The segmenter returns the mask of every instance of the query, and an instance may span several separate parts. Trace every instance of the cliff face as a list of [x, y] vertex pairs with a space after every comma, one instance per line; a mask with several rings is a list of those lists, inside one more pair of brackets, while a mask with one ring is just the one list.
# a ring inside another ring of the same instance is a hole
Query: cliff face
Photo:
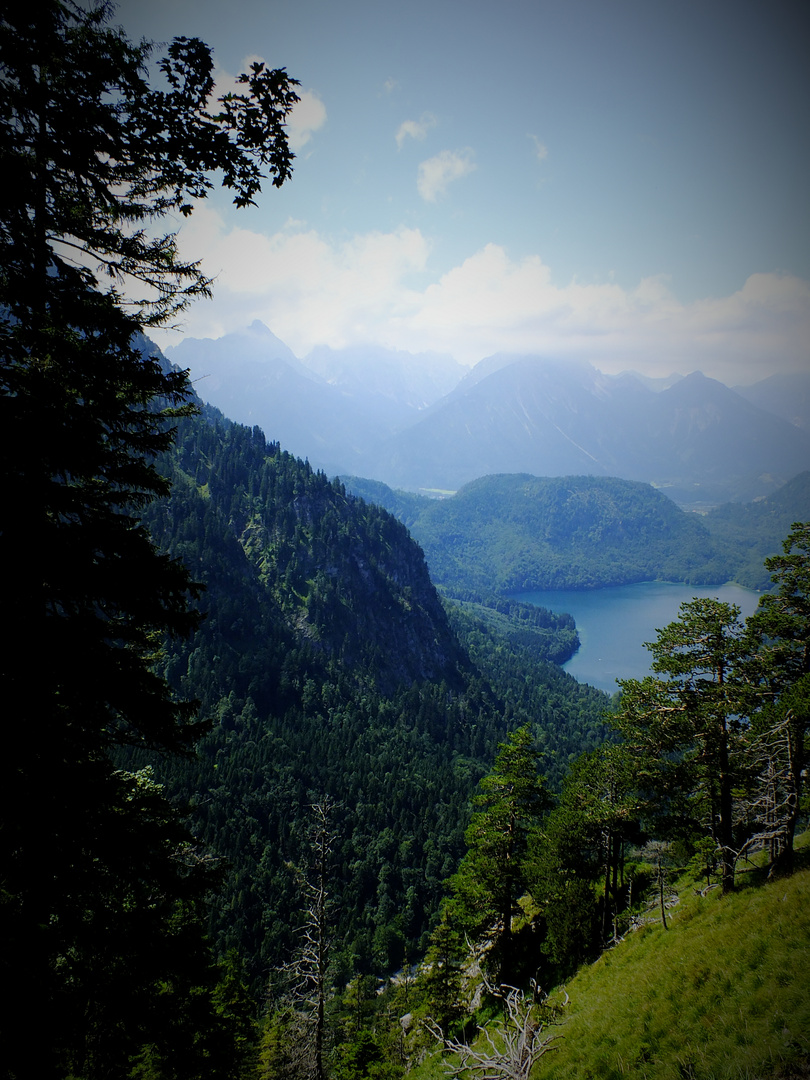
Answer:
[[[458, 685], [464, 661], [431, 580], [420, 549], [402, 524], [387, 511], [346, 494], [345, 489], [264, 439], [260, 431], [229, 423], [208, 410], [205, 416], [184, 422], [175, 452], [165, 460], [174, 482], [174, 495], [152, 526], [158, 541], [169, 550], [199, 563], [206, 586], [209, 617], [218, 618], [220, 603], [248, 611], [258, 602], [263, 611], [252, 615], [254, 629], [272, 619], [274, 631], [351, 670], [357, 679], [390, 693], [399, 685], [427, 679]], [[227, 640], [234, 635], [244, 651], [245, 615], [230, 624], [219, 624], [218, 632]]]
[[[202, 415], [180, 421], [175, 447], [161, 462], [173, 481], [172, 496], [149, 509], [148, 522], [157, 543], [171, 556], [182, 558], [205, 587], [201, 602], [206, 617], [193, 638], [165, 643], [165, 673], [179, 692], [198, 701], [213, 726], [194, 761], [154, 766], [170, 794], [191, 806], [192, 829], [227, 869], [211, 914], [211, 931], [223, 950], [234, 946], [249, 958], [249, 978], [258, 993], [268, 969], [288, 955], [297, 918], [298, 894], [292, 864], [305, 857], [305, 824], [311, 799], [327, 795], [340, 804], [341, 858], [334, 887], [341, 913], [339, 934], [370, 962], [373, 934], [391, 922], [391, 903], [401, 905], [407, 892], [410, 914], [390, 943], [377, 943], [378, 964], [400, 964], [405, 941], [414, 948], [439, 900], [443, 880], [454, 864], [462, 843], [468, 794], [500, 734], [502, 720], [470, 687], [469, 661], [450, 628], [420, 550], [403, 525], [385, 511], [346, 494], [344, 488], [266, 440], [260, 430], [232, 424], [206, 406]], [[483, 762], [460, 774], [454, 765], [457, 753]], [[378, 877], [385, 864], [388, 889], [378, 897]]]

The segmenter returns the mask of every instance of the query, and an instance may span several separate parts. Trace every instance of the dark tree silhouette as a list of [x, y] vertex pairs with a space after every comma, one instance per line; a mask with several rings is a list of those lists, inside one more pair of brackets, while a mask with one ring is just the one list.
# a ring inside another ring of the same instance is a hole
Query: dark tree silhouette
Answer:
[[[297, 98], [287, 74], [257, 65], [242, 80], [243, 91], [209, 106], [213, 88], [211, 51], [197, 39], [177, 39], [161, 64], [166, 89], [152, 89], [145, 74], [151, 46], [133, 44], [110, 23], [112, 9], [104, 4], [88, 10], [72, 0], [44, 0], [32, 5], [3, 4], [0, 20], [0, 167], [5, 182], [0, 245], [0, 426], [3, 495], [0, 552], [6, 572], [3, 613], [10, 633], [2, 655], [2, 696], [13, 728], [2, 766], [4, 981], [15, 990], [3, 1017], [4, 1066], [8, 1076], [110, 1075], [147, 1041], [178, 1044], [166, 1018], [182, 999], [180, 970], [203, 952], [190, 930], [198, 863], [180, 852], [177, 826], [155, 786], [114, 768], [109, 751], [122, 742], [168, 751], [188, 751], [201, 729], [193, 706], [176, 699], [153, 665], [165, 634], [188, 634], [197, 621], [188, 604], [196, 589], [182, 565], [158, 553], [138, 516], [145, 505], [167, 488], [152, 462], [172, 441], [172, 421], [187, 408], [187, 377], [163, 368], [138, 335], [146, 326], [164, 323], [211, 285], [197, 264], [180, 259], [174, 234], [160, 235], [155, 226], [171, 209], [187, 216], [218, 170], [240, 206], [254, 199], [265, 170], [277, 185], [290, 175], [291, 159], [282, 122]], [[202, 1066], [190, 1049], [178, 1074], [201, 1075]], [[36, 1016], [48, 1017], [33, 1040], [23, 1034]], [[160, 982], [167, 988], [161, 1009], [155, 1004]]]

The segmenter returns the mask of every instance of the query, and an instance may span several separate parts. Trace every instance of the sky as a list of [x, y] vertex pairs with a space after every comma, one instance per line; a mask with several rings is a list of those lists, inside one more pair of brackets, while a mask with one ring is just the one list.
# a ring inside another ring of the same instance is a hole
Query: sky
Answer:
[[498, 352], [585, 359], [607, 373], [631, 369], [654, 375], [700, 370], [731, 385], [749, 384], [776, 372], [810, 371], [810, 65], [806, 60], [809, 18], [804, 0], [489, 0], [122, 0], [114, 16], [132, 38], [166, 41], [177, 35], [202, 37], [213, 49], [221, 87], [256, 59], [286, 70], [302, 84], [288, 133], [296, 155], [293, 178], [279, 190], [267, 184], [257, 207], [237, 211], [222, 192], [206, 200], [180, 229], [180, 249], [216, 278], [213, 300], [197, 302], [183, 317], [183, 330], [152, 334], [164, 348], [186, 337], [218, 337], [260, 319], [302, 359], [316, 345], [374, 344], [415, 352], [447, 352], [466, 365]]

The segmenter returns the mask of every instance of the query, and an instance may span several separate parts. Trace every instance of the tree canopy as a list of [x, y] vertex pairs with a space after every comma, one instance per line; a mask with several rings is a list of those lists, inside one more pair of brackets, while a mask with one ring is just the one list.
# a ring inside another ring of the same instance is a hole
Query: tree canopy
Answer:
[[653, 655], [653, 671], [669, 677], [620, 681], [622, 700], [615, 724], [652, 770], [673, 779], [672, 795], [687, 793], [690, 798], [693, 812], [705, 820], [720, 852], [724, 890], [733, 884], [733, 790], [739, 779], [739, 717], [743, 707], [738, 668], [746, 651], [746, 639], [738, 608], [715, 599], [696, 599], [681, 605], [679, 619], [658, 631], [657, 640], [648, 645]]
[[502, 982], [513, 977], [513, 916], [519, 914], [518, 901], [526, 890], [526, 860], [529, 848], [529, 833], [550, 801], [538, 769], [539, 754], [534, 745], [530, 729], [527, 724], [511, 734], [506, 742], [501, 745], [492, 770], [480, 783], [478, 793], [473, 800], [473, 815], [465, 837], [468, 850], [451, 884], [454, 896], [450, 907], [460, 923], [479, 936], [484, 932], [491, 935], [495, 947], [494, 956]]
[[[106, 1075], [135, 1053], [149, 1033], [168, 1055], [168, 1017], [180, 1003], [179, 985], [171, 1008], [135, 1007], [134, 996], [153, 1003], [184, 947], [205, 956], [200, 939], [192, 946], [195, 859], [179, 855], [182, 837], [158, 790], [113, 766], [109, 748], [124, 741], [169, 751], [187, 751], [202, 730], [193, 705], [178, 699], [155, 670], [154, 661], [165, 633], [186, 634], [197, 624], [189, 602], [197, 590], [181, 563], [158, 553], [138, 514], [166, 486], [153, 461], [171, 442], [173, 420], [186, 409], [187, 376], [165, 369], [138, 336], [144, 327], [165, 322], [211, 285], [199, 266], [180, 259], [175, 234], [157, 227], [171, 209], [188, 215], [219, 172], [238, 206], [253, 201], [266, 171], [278, 185], [289, 177], [292, 160], [283, 123], [296, 99], [293, 79], [258, 63], [240, 80], [245, 92], [223, 96], [214, 106], [211, 50], [197, 39], [177, 39], [159, 65], [164, 89], [152, 88], [146, 67], [153, 47], [129, 42], [106, 3], [87, 9], [72, 0], [48, 0], [34, 5], [3, 4], [0, 20], [0, 162], [5, 185], [0, 240], [0, 418], [3, 499], [0, 550], [7, 573], [4, 610], [10, 633], [2, 657], [2, 684], [14, 741], [3, 762], [4, 974], [14, 999], [2, 1018], [5, 1065], [9, 1075]], [[38, 1040], [21, 1040], [32, 1015], [49, 1015]], [[144, 963], [135, 987], [129, 966], [137, 954]], [[180, 1074], [200, 1068], [190, 1055]], [[199, 961], [198, 976], [205, 982], [207, 961]]]

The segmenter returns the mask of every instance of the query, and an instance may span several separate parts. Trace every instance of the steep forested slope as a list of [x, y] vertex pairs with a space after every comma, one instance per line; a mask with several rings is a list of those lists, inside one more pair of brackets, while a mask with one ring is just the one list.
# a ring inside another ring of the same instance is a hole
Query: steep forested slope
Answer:
[[770, 585], [770, 578], [764, 566], [764, 558], [780, 552], [782, 540], [796, 521], [810, 519], [810, 472], [803, 472], [765, 498], [747, 504], [733, 503], [724, 504], [706, 514], [703, 520], [718, 548], [726, 557], [729, 577], [750, 588], [767, 589]]
[[537, 744], [543, 751], [542, 771], [553, 790], [560, 787], [575, 756], [571, 749], [579, 744], [599, 745], [607, 734], [600, 717], [607, 704], [607, 697], [602, 691], [578, 682], [556, 665], [568, 659], [579, 642], [571, 616], [553, 614], [541, 608], [524, 609], [528, 606], [504, 600], [489, 606], [474, 602], [460, 602], [447, 605], [451, 624], [478, 670], [496, 689], [510, 727], [531, 721]]
[[[174, 793], [190, 802], [193, 829], [220, 861], [224, 884], [212, 910], [212, 928], [221, 949], [233, 946], [245, 957], [255, 987], [290, 954], [300, 902], [293, 865], [303, 857], [309, 803], [326, 794], [338, 801], [335, 898], [337, 931], [347, 972], [356, 967], [390, 968], [415, 951], [435, 912], [442, 883], [454, 869], [462, 849], [469, 797], [508, 727], [528, 720], [549, 732], [550, 767], [558, 780], [566, 760], [602, 735], [597, 718], [607, 699], [563, 677], [538, 659], [570, 651], [572, 629], [553, 617], [542, 634], [542, 647], [506, 663], [475, 661], [461, 643], [429, 578], [424, 558], [402, 524], [378, 506], [366, 504], [265, 439], [259, 430], [234, 425], [208, 409], [205, 416], [182, 421], [175, 450], [162, 464], [175, 483], [172, 497], [151, 511], [149, 524], [163, 548], [184, 559], [206, 588], [201, 605], [207, 617], [193, 640], [168, 644], [165, 663], [171, 682], [198, 699], [214, 723], [196, 761], [179, 762], [159, 775]], [[520, 630], [514, 613], [501, 613], [502, 629]], [[546, 710], [529, 716], [542, 699]], [[516, 681], [529, 688], [516, 696]]]

